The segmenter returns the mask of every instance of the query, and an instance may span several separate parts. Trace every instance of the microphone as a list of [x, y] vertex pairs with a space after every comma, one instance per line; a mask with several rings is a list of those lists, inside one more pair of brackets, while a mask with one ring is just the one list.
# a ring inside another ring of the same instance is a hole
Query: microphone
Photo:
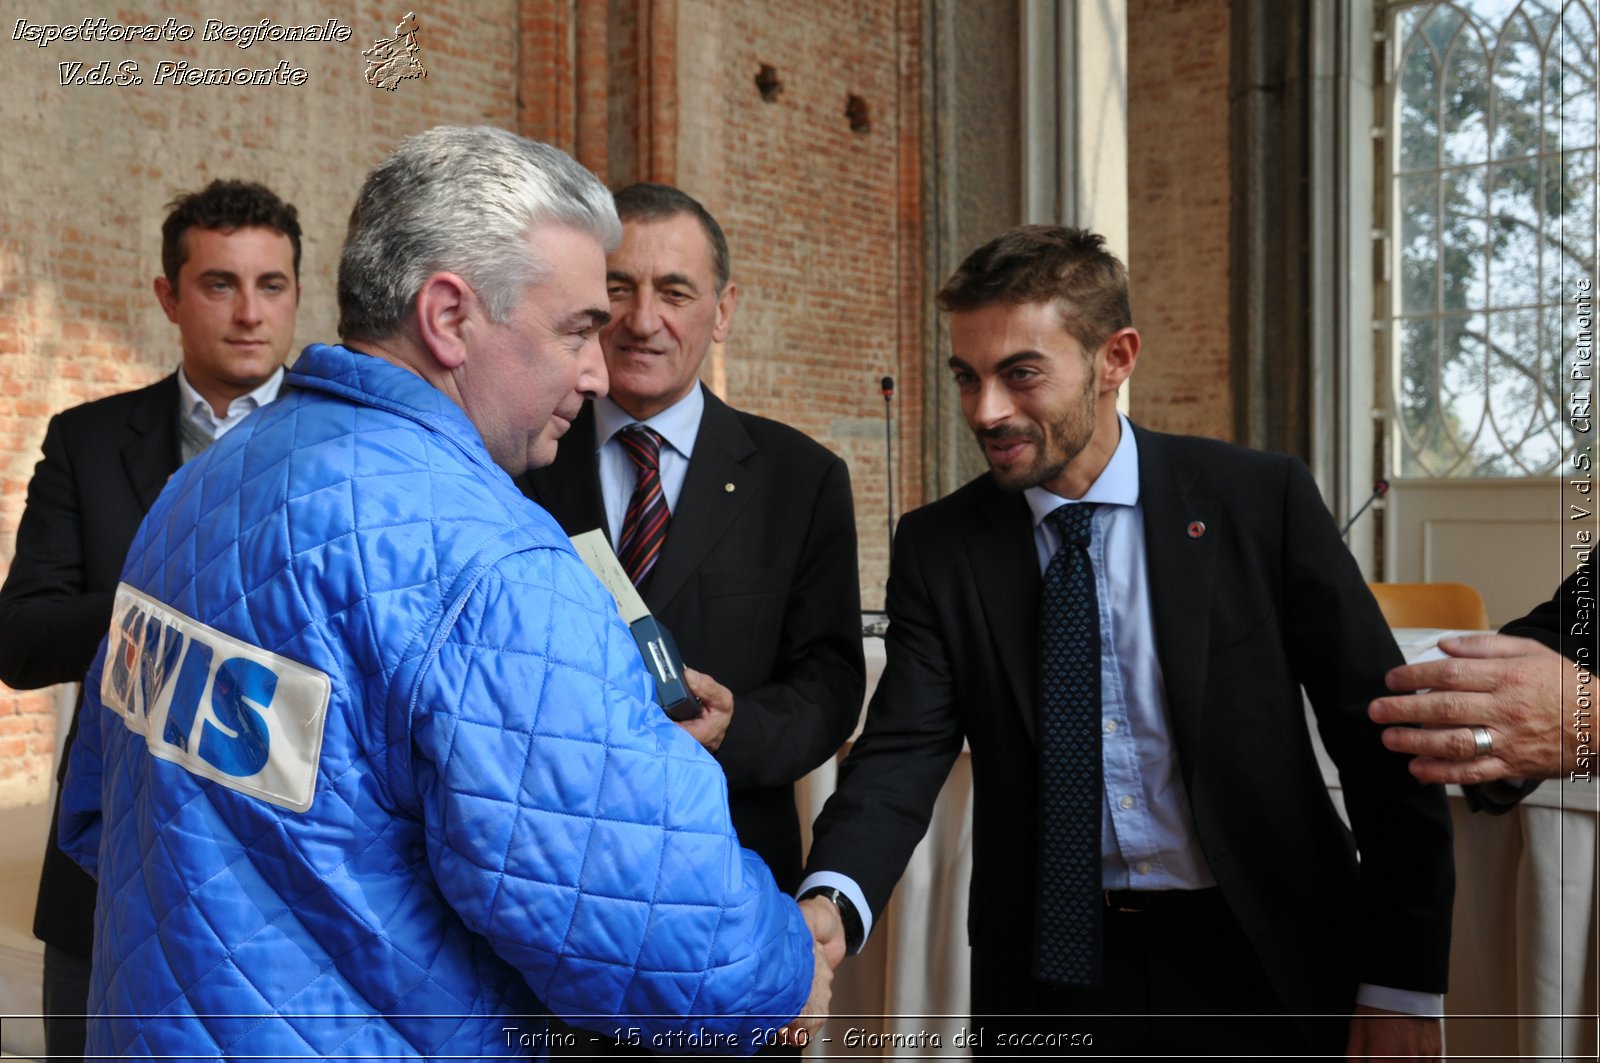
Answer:
[[1386, 479], [1380, 479], [1375, 483], [1371, 494], [1344, 526], [1341, 531], [1341, 537], [1345, 537], [1358, 518], [1378, 499], [1387, 495], [1390, 485]]
[[887, 491], [887, 525], [889, 556], [892, 561], [894, 521], [893, 454], [890, 404], [894, 393], [894, 382], [892, 377], [886, 375], [881, 378], [880, 387], [885, 404], [885, 436]]

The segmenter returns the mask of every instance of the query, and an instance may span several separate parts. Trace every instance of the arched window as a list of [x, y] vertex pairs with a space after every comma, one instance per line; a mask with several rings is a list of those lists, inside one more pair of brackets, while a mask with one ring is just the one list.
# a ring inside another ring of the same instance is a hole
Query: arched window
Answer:
[[1587, 378], [1575, 392], [1572, 376], [1584, 304], [1596, 277], [1596, 0], [1457, 0], [1388, 5], [1386, 200], [1388, 252], [1378, 294], [1389, 349], [1390, 467], [1401, 476], [1432, 478], [1546, 476], [1559, 473], [1574, 394], [1588, 395]]

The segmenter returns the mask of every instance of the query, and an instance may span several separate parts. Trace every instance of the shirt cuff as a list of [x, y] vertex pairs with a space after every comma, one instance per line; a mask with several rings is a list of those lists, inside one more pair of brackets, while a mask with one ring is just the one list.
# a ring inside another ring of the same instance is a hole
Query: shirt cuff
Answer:
[[1442, 1018], [1444, 995], [1405, 990], [1361, 983], [1355, 999], [1357, 1004], [1408, 1015], [1430, 1018]]
[[[873, 924], [873, 915], [858, 884], [847, 876], [835, 872], [820, 871], [806, 876], [800, 885], [796, 895], [802, 895], [807, 891], [815, 887], [835, 888], [850, 899], [862, 921], [862, 948], [870, 935]], [[858, 947], [851, 954], [859, 953], [862, 949]]]

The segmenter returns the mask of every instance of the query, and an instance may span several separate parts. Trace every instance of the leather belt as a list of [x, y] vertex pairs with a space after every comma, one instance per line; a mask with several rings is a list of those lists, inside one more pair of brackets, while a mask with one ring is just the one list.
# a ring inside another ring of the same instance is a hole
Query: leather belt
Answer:
[[1105, 908], [1111, 911], [1126, 913], [1139, 913], [1189, 905], [1214, 896], [1217, 892], [1215, 887], [1197, 890], [1103, 890]]

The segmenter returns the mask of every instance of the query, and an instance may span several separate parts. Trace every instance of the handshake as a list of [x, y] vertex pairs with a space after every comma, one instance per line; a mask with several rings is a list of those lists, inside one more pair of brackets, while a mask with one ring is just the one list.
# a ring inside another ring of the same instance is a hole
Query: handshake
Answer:
[[814, 940], [814, 970], [811, 994], [803, 1010], [783, 1031], [782, 1043], [804, 1047], [828, 1019], [833, 973], [846, 954], [845, 934], [839, 912], [832, 901], [820, 896], [813, 896], [798, 902]]

